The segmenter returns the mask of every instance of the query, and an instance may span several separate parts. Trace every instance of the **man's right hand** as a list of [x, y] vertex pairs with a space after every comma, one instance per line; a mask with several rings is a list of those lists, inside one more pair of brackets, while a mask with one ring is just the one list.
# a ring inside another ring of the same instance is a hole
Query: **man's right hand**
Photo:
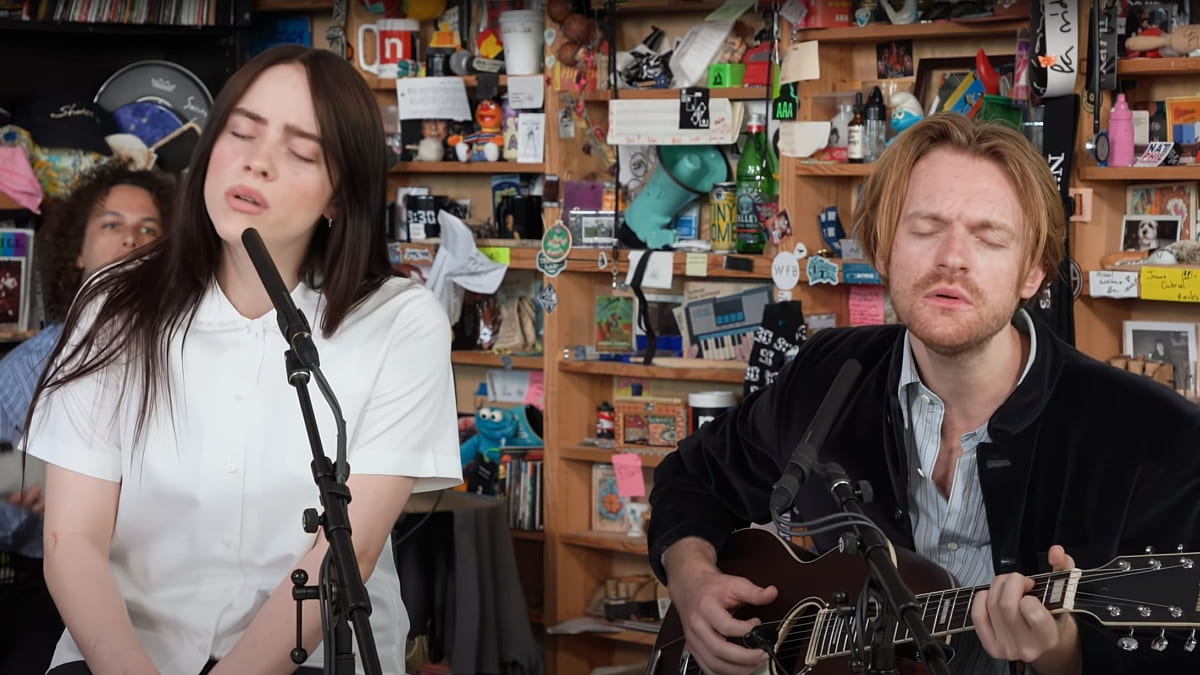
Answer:
[[763, 605], [774, 601], [778, 592], [775, 586], [761, 588], [745, 578], [722, 573], [715, 563], [715, 551], [708, 542], [692, 537], [677, 541], [666, 550], [663, 560], [668, 579], [668, 590], [672, 604], [679, 616], [690, 652], [707, 675], [742, 675], [753, 672], [764, 665], [768, 656], [762, 650], [745, 648], [728, 640], [746, 635], [761, 622], [757, 619], [739, 620], [729, 612], [743, 605]]
[[9, 503], [39, 515], [44, 511], [44, 495], [39, 485], [33, 485], [22, 492], [15, 492], [8, 496]]

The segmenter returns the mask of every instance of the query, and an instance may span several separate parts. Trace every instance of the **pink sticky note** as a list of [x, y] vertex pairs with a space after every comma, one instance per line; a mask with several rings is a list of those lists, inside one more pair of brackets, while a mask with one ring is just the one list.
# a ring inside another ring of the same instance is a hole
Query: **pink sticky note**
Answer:
[[529, 372], [529, 383], [523, 403], [528, 404], [532, 404], [541, 409], [544, 409], [544, 375], [542, 371], [538, 370]]
[[855, 326], [868, 325], [880, 325], [884, 323], [884, 287], [877, 285], [853, 285], [850, 290], [848, 301], [850, 318], [849, 319], [850, 324]]
[[645, 495], [645, 486], [641, 460], [640, 456], [634, 453], [621, 453], [612, 455], [612, 463], [615, 470], [618, 495], [622, 497], [639, 497]]

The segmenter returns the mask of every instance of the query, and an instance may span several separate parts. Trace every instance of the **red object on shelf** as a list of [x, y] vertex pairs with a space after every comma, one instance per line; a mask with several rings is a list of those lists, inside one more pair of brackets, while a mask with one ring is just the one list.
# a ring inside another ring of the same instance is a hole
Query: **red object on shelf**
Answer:
[[742, 86], [766, 86], [769, 78], [770, 52], [771, 42], [764, 42], [759, 45], [747, 50], [743, 56], [742, 61], [745, 65], [745, 70], [742, 82]]

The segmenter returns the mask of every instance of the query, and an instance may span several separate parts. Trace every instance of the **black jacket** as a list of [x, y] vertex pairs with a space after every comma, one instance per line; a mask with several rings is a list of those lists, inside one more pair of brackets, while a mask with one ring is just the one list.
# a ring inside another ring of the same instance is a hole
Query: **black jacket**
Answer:
[[[989, 523], [995, 572], [1031, 574], [1050, 571], [1045, 555], [1052, 544], [1061, 544], [1083, 570], [1103, 565], [1117, 555], [1142, 554], [1149, 545], [1159, 552], [1200, 551], [1200, 408], [1159, 383], [1114, 368], [1079, 353], [1042, 326], [1033, 367], [988, 423], [991, 442], [977, 446], [979, 478]], [[660, 558], [665, 548], [682, 537], [697, 536], [712, 542], [719, 552], [729, 532], [752, 522], [769, 522], [768, 496], [839, 368], [852, 357], [864, 367], [845, 408], [821, 449], [821, 459], [840, 462], [852, 479], [870, 481], [875, 497], [865, 508], [894, 544], [913, 550], [912, 528], [907, 511], [907, 457], [897, 393], [905, 328], [894, 326], [826, 329], [804, 344], [773, 386], [750, 395], [740, 405], [682, 441], [655, 471], [649, 539], [649, 557], [657, 575], [666, 580]], [[1085, 673], [1200, 673], [1200, 648], [1188, 655], [1181, 649], [1188, 630], [1175, 634], [1166, 652], [1152, 651], [1146, 638], [1136, 652], [1121, 652], [1115, 643], [1120, 633], [1090, 620], [1079, 620]], [[803, 484], [795, 505], [806, 520], [837, 511], [822, 479]], [[1178, 603], [1193, 620], [1200, 612], [1196, 588], [1180, 588]], [[836, 541], [830, 536], [816, 538], [817, 549], [828, 550]]]

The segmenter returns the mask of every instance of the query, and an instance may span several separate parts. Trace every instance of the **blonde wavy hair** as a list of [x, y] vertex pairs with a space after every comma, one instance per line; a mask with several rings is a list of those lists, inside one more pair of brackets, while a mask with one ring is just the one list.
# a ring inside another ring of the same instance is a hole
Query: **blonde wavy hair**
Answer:
[[1025, 233], [1026, 259], [1023, 275], [1039, 265], [1052, 279], [1065, 253], [1065, 213], [1058, 187], [1045, 160], [1027, 139], [1011, 128], [954, 114], [942, 113], [930, 116], [897, 136], [878, 160], [863, 184], [859, 201], [852, 218], [852, 235], [860, 242], [865, 256], [877, 269], [880, 256], [887, 258], [900, 220], [912, 169], [923, 156], [938, 148], [947, 148], [971, 156], [992, 161], [1005, 172], [1017, 192], [1026, 201], [1025, 216], [1027, 228]]

